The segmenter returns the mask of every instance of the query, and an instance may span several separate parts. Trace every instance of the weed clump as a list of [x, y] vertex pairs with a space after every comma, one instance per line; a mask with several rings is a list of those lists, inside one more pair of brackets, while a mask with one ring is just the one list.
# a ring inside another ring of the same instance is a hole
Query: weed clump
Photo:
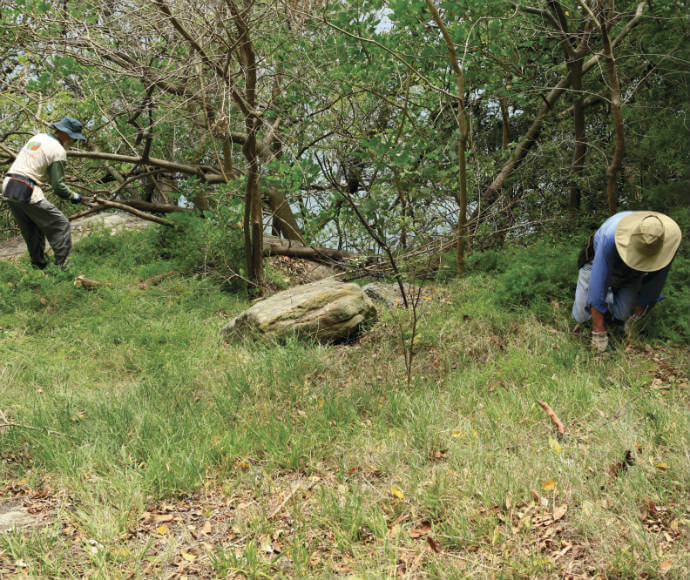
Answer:
[[474, 254], [468, 258], [467, 265], [468, 273], [479, 272], [490, 272], [495, 276], [494, 295], [496, 301], [511, 308], [526, 307], [534, 310], [538, 314], [542, 314], [551, 301], [569, 301], [572, 297], [577, 277], [576, 256], [579, 249], [573, 245], [556, 244], [540, 241], [532, 245], [523, 247], [514, 247], [503, 250], [492, 249]]
[[157, 228], [154, 242], [156, 250], [162, 258], [169, 260], [175, 269], [181, 272], [200, 274], [218, 279], [224, 287], [235, 290], [243, 288], [246, 274], [243, 236], [241, 228], [241, 216], [230, 208], [224, 208], [215, 213], [207, 213], [202, 216], [195, 214], [177, 214], [170, 219], [177, 225], [173, 228]]

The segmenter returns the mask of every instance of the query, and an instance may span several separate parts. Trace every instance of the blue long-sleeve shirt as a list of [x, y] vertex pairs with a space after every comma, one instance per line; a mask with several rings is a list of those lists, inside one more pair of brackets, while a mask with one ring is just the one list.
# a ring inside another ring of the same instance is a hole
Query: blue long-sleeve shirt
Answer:
[[593, 243], [595, 255], [593, 261], [587, 300], [587, 307], [593, 307], [604, 315], [608, 311], [606, 296], [609, 287], [617, 288], [634, 284], [639, 284], [639, 306], [645, 307], [655, 303], [660, 300], [660, 295], [665, 283], [671, 264], [660, 270], [653, 272], [642, 272], [634, 270], [625, 265], [618, 253], [615, 243], [615, 231], [618, 224], [623, 217], [634, 212], [627, 211], [616, 214], [605, 221], [595, 234]]

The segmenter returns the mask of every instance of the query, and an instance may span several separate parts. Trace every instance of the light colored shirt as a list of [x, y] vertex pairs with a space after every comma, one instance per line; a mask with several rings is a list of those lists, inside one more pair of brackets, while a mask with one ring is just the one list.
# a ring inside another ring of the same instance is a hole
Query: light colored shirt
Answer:
[[64, 168], [67, 157], [65, 149], [55, 136], [43, 132], [32, 137], [19, 152], [8, 173], [22, 175], [32, 180], [35, 184], [29, 203], [36, 203], [46, 198], [42, 188], [50, 184], [56, 194], [66, 200], [77, 196], [64, 184]]

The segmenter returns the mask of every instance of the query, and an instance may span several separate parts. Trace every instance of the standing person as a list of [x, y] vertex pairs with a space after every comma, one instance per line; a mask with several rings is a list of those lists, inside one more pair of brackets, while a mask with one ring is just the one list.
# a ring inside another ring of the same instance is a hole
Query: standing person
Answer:
[[70, 147], [76, 140], [86, 140], [82, 133], [82, 124], [75, 119], [67, 116], [60, 121], [51, 125], [55, 134], [40, 133], [31, 138], [18, 154], [2, 184], [2, 193], [20, 229], [28, 249], [33, 266], [42, 270], [46, 267], [45, 244], [46, 237], [53, 250], [56, 264], [64, 270], [68, 267], [72, 248], [70, 223], [61, 211], [46, 199], [42, 187], [49, 183], [57, 195], [74, 203], [80, 203], [83, 196], [74, 192], [65, 184], [64, 177], [66, 158], [66, 148]]
[[627, 332], [659, 300], [673, 259], [681, 241], [681, 230], [675, 221], [662, 213], [650, 211], [628, 211], [618, 213], [606, 220], [588, 241], [578, 260], [579, 273], [572, 313], [574, 319], [580, 324], [591, 318], [592, 322], [592, 346], [594, 350], [602, 352], [608, 349], [608, 336], [606, 330], [606, 321], [624, 325]]

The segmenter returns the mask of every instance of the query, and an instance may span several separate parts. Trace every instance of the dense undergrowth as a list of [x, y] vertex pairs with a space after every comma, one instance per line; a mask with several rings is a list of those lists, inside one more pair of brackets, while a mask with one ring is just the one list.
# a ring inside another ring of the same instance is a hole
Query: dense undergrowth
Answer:
[[[242, 264], [215, 223], [194, 222], [186, 237], [163, 227], [136, 233], [91, 235], [76, 246], [73, 273], [32, 271], [25, 259], [0, 266], [0, 411], [15, 427], [0, 429], [0, 485], [20, 497], [37, 489], [62, 490], [43, 530], [0, 534], [0, 572], [50, 577], [161, 577], [185, 573], [193, 577], [550, 577], [578, 576], [682, 578], [688, 574], [690, 479], [687, 361], [688, 257], [680, 253], [645, 341], [619, 342], [617, 352], [598, 357], [588, 351], [586, 338], [571, 335], [569, 315], [576, 249], [543, 243], [471, 256], [465, 279], [423, 285], [411, 383], [407, 384], [403, 351], [410, 344], [409, 314], [400, 309], [388, 313], [354, 346], [324, 346], [306, 343], [225, 345], [219, 329], [249, 302], [237, 285]], [[562, 438], [536, 401], [548, 401], [568, 428]], [[72, 285], [76, 272], [104, 283], [92, 292]], [[185, 520], [190, 505], [199, 507], [197, 520]]]

